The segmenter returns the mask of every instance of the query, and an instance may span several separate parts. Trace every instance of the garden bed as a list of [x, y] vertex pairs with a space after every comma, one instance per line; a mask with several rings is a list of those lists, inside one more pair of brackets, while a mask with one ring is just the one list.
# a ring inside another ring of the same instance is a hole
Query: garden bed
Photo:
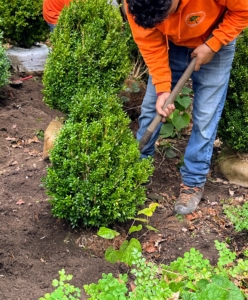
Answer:
[[[7, 86], [0, 91], [0, 270], [0, 299], [22, 300], [36, 299], [53, 290], [51, 283], [54, 278], [58, 278], [58, 271], [65, 268], [67, 274], [74, 274], [72, 284], [82, 288], [83, 284], [97, 282], [103, 272], [117, 274], [123, 271], [124, 265], [112, 265], [104, 260], [104, 250], [114, 242], [101, 239], [96, 235], [97, 229], [72, 229], [66, 222], [52, 217], [47, 196], [41, 184], [41, 178], [45, 176], [49, 161], [44, 161], [42, 155], [43, 143], [42, 134], [50, 122], [56, 117], [63, 116], [60, 112], [50, 109], [43, 101], [41, 76], [36, 75], [32, 79], [24, 81], [20, 87]], [[174, 202], [179, 193], [180, 177], [178, 167], [189, 136], [186, 131], [182, 139], [169, 141], [176, 150], [177, 156], [170, 160], [164, 155], [165, 149], [159, 145], [155, 157], [155, 170], [151, 185], [147, 185], [147, 204], [157, 201], [160, 205], [151, 219], [150, 225], [158, 229], [159, 233], [149, 232], [142, 232], [133, 236], [140, 239], [143, 246], [143, 252], [147, 259], [166, 264], [174, 260], [193, 247], [199, 250], [214, 264], [217, 260], [217, 252], [214, 245], [214, 240], [225, 241], [230, 241], [231, 249], [238, 253], [247, 246], [247, 234], [236, 233], [231, 223], [225, 216], [222, 209], [224, 203], [241, 203], [248, 200], [248, 189], [237, 186], [231, 185], [212, 170], [209, 175], [205, 190], [204, 199], [195, 213], [181, 218], [173, 214]], [[130, 101], [124, 104], [124, 108], [133, 120], [130, 125], [134, 135], [138, 127], [137, 118], [144, 91], [142, 88], [141, 92], [130, 95]], [[117, 224], [113, 227], [121, 234], [119, 241], [124, 240], [129, 224]], [[28, 74], [18, 74], [24, 77]], [[219, 150], [216, 146], [215, 153]], [[87, 299], [85, 295], [81, 299]]]

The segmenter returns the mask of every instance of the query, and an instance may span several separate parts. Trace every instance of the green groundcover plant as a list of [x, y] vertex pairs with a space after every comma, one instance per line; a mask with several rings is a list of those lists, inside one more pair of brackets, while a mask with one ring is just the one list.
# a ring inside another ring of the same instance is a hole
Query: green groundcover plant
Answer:
[[119, 91], [131, 69], [131, 65], [129, 57], [129, 41], [131, 37], [130, 33], [123, 24], [119, 9], [112, 5], [106, 0], [87, 0], [83, 1], [72, 1], [69, 7], [64, 9], [59, 19], [58, 25], [51, 37], [52, 49], [46, 64], [43, 79], [44, 87], [44, 100], [51, 108], [55, 108], [69, 114], [71, 107], [71, 99], [79, 89], [82, 91], [82, 96], [88, 89], [93, 87], [97, 90], [103, 90], [112, 94]]
[[42, 0], [36, 0], [32, 1], [28, 0], [11, 0], [13, 1], [2, 0], [0, 3], [0, 14], [1, 18], [0, 23], [0, 31], [2, 31], [5, 42], [9, 42], [12, 44], [17, 45], [21, 47], [28, 48], [38, 42], [45, 41], [47, 38], [49, 33], [49, 29], [47, 25], [42, 16]]
[[235, 150], [242, 152], [248, 152], [248, 29], [246, 29], [237, 40], [236, 49], [233, 65], [231, 72], [229, 87], [227, 97], [221, 121], [220, 122], [218, 135], [228, 146]]
[[[90, 297], [89, 300], [123, 300], [127, 299], [144, 300], [167, 300], [171, 299], [194, 300], [244, 300], [248, 296], [237, 286], [233, 282], [234, 279], [237, 283], [237, 277], [241, 280], [247, 278], [248, 266], [248, 259], [235, 261], [236, 255], [228, 249], [225, 244], [215, 241], [216, 247], [219, 252], [219, 259], [216, 266], [212, 266], [208, 260], [203, 258], [203, 255], [197, 250], [193, 248], [182, 257], [180, 257], [169, 265], [159, 265], [146, 261], [138, 249], [133, 249], [133, 259], [131, 268], [129, 273], [120, 274], [117, 278], [111, 273], [107, 274], [103, 274], [101, 279], [96, 283], [84, 285], [84, 289]], [[63, 299], [80, 299], [78, 298], [69, 298], [69, 291], [67, 288], [67, 293]], [[45, 299], [57, 299], [55, 298], [49, 298], [50, 293]], [[130, 281], [133, 280], [132, 284], [130, 289]], [[73, 286], [72, 292], [76, 289]], [[129, 278], [129, 274], [134, 275]]]
[[47, 175], [44, 180], [47, 192], [51, 197], [52, 212], [54, 216], [68, 220], [73, 227], [83, 224], [87, 226], [105, 226], [116, 221], [122, 222], [135, 215], [138, 206], [144, 203], [146, 198], [143, 184], [152, 173], [151, 160], [140, 160], [137, 142], [129, 128], [129, 119], [123, 111], [117, 97], [106, 94], [102, 91], [97, 92], [93, 89], [83, 96], [80, 91], [74, 102], [74, 109], [71, 113], [71, 117], [66, 122], [56, 140], [55, 146], [50, 155], [52, 166], [48, 168]]
[[0, 87], [2, 87], [9, 83], [10, 72], [9, 71], [10, 67], [10, 63], [7, 57], [6, 50], [3, 46], [1, 42], [2, 38], [2, 34], [0, 32]]
[[248, 231], [248, 203], [247, 201], [242, 205], [225, 205], [224, 207], [224, 211], [227, 216], [231, 221], [234, 225], [237, 232], [244, 230]]

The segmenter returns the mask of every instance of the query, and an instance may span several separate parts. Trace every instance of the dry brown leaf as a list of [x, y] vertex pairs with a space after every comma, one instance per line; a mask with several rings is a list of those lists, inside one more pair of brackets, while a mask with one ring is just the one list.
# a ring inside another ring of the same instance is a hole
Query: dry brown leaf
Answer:
[[21, 199], [19, 199], [16, 203], [17, 205], [21, 205], [26, 203]]
[[36, 137], [38, 136], [34, 136], [32, 139], [28, 139], [25, 144], [35, 143], [39, 143], [40, 142], [38, 138]]
[[130, 285], [131, 291], [134, 291], [136, 287], [134, 283], [132, 282], [130, 282]]
[[5, 138], [6, 140], [11, 141], [16, 141], [18, 139], [11, 137], [7, 136], [9, 137]]
[[16, 161], [11, 161], [8, 166], [13, 166], [18, 164], [18, 162]]

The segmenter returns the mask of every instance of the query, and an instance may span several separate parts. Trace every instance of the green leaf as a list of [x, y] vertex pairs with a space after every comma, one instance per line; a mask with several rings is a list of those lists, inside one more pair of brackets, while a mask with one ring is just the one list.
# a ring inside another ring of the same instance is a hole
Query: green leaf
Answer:
[[153, 214], [156, 208], [159, 204], [157, 203], [151, 203], [148, 208], [146, 208], [142, 210], [138, 211], [138, 214], [144, 214], [148, 216], [149, 217], [151, 217]]
[[222, 300], [234, 300], [232, 299], [239, 300], [244, 300], [244, 297], [242, 293], [237, 286], [235, 286], [228, 278], [218, 275], [216, 275], [212, 277], [212, 282], [206, 286], [206, 288], [199, 296], [199, 300], [211, 300], [215, 299]]
[[103, 238], [108, 239], [112, 239], [116, 237], [117, 236], [119, 236], [119, 233], [116, 231], [105, 227], [101, 227], [97, 233], [97, 235]]
[[172, 136], [174, 131], [174, 125], [170, 122], [166, 122], [168, 123], [163, 124], [160, 131], [160, 135], [164, 138], [166, 138]]
[[191, 98], [188, 96], [184, 96], [182, 97], [178, 96], [175, 101], [176, 102], [180, 104], [184, 109], [187, 109], [191, 103]]
[[127, 102], [131, 99], [130, 98], [125, 96], [121, 96], [120, 98], [122, 102]]
[[186, 287], [194, 291], [198, 290], [197, 289], [197, 288], [190, 280], [186, 285]]
[[172, 122], [174, 126], [175, 126], [178, 131], [179, 131], [183, 128], [187, 127], [187, 125], [188, 125], [190, 121], [190, 117], [188, 113], [184, 112], [183, 114], [180, 114], [178, 110], [175, 110], [173, 113], [173, 115]]
[[192, 89], [188, 88], [189, 87], [184, 86], [181, 91], [180, 93], [183, 94], [189, 94], [193, 92]]
[[136, 232], [142, 230], [142, 225], [140, 224], [137, 226], [131, 226], [128, 232], [130, 234], [134, 232]]
[[152, 231], [159, 232], [159, 230], [149, 225], [145, 225], [146, 228]]
[[148, 222], [148, 220], [144, 218], [134, 218], [135, 221], [138, 221], [146, 223]]
[[172, 148], [168, 148], [167, 150], [166, 148], [166, 155], [168, 158], [172, 158], [176, 157], [176, 153], [175, 152]]
[[134, 258], [133, 250], [135, 249], [140, 253], [142, 252], [142, 248], [140, 243], [137, 239], [133, 238], [129, 241], [129, 242], [128, 246], [122, 256], [121, 261], [125, 263], [130, 266], [132, 265], [132, 261], [133, 263], [135, 256]]
[[111, 246], [108, 248], [107, 249], [105, 253], [105, 259], [109, 262], [114, 264], [115, 263], [119, 261], [121, 261], [122, 257], [122, 253], [120, 251], [116, 250]]

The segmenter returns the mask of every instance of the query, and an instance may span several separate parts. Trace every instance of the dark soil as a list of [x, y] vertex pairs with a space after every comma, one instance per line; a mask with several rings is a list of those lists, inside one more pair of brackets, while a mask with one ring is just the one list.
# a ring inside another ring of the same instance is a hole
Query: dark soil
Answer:
[[[41, 178], [46, 175], [46, 168], [49, 163], [42, 158], [43, 141], [40, 135], [54, 118], [62, 116], [60, 112], [48, 108], [43, 102], [41, 76], [36, 75], [32, 79], [24, 81], [22, 85], [18, 87], [7, 86], [1, 89], [0, 94], [0, 300], [34, 300], [53, 290], [51, 283], [53, 279], [58, 278], [58, 271], [65, 268], [67, 274], [73, 274], [74, 278], [71, 283], [81, 288], [84, 284], [98, 281], [102, 273], [112, 273], [117, 274], [123, 270], [123, 266], [117, 264], [113, 265], [104, 260], [104, 250], [115, 242], [102, 239], [96, 236], [97, 229], [72, 229], [67, 223], [52, 216], [48, 199], [44, 189], [41, 185]], [[235, 233], [233, 227], [223, 213], [222, 209], [224, 201], [238, 201], [247, 199], [248, 189], [231, 185], [212, 170], [209, 175], [203, 199], [198, 210], [193, 214], [181, 218], [173, 214], [173, 208], [175, 200], [179, 193], [180, 177], [178, 167], [189, 136], [185, 130], [182, 139], [167, 140], [176, 150], [177, 156], [171, 160], [165, 156], [165, 146], [161, 146], [163, 141], [158, 141], [157, 150], [155, 157], [155, 170], [151, 185], [147, 186], [147, 204], [157, 201], [160, 205], [151, 219], [150, 225], [159, 229], [159, 233], [149, 232], [144, 232], [134, 235], [139, 238], [143, 246], [143, 252], [146, 258], [161, 263], [168, 264], [186, 251], [193, 247], [199, 250], [214, 264], [217, 260], [217, 252], [214, 246], [214, 240], [224, 241], [228, 238], [231, 242], [232, 248], [238, 251], [245, 247], [247, 240], [247, 235]], [[123, 105], [132, 120], [131, 127], [134, 133], [138, 129], [137, 120], [144, 89], [138, 93], [129, 95], [130, 101]], [[125, 239], [128, 223], [113, 227], [121, 233], [121, 239]], [[87, 299], [84, 294], [81, 299]], [[24, 78], [28, 74], [21, 74]], [[216, 148], [215, 153], [220, 149]]]

